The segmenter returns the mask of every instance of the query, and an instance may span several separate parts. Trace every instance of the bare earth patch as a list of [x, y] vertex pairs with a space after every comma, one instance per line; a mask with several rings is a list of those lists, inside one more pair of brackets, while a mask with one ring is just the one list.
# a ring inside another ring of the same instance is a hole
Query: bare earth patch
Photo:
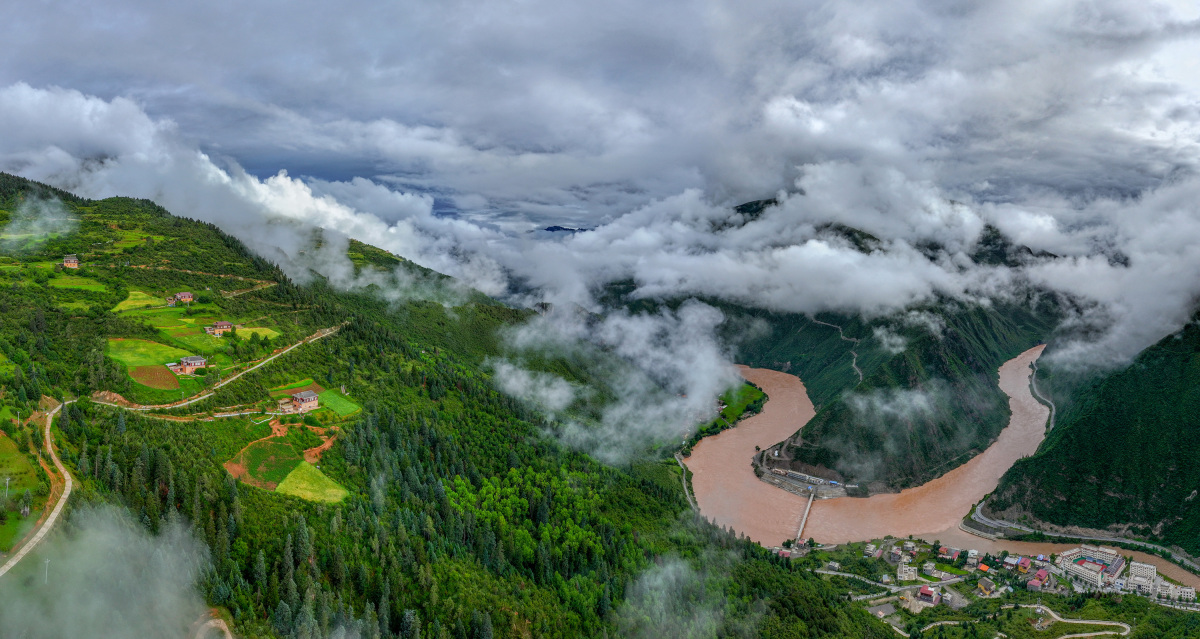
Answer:
[[324, 392], [324, 388], [314, 382], [306, 385], [293, 388], [288, 388], [269, 392], [271, 397], [275, 398], [291, 396], [291, 395], [305, 391], [311, 391], [319, 395], [320, 393]]
[[330, 449], [337, 439], [337, 434], [336, 432], [331, 435], [325, 435], [323, 443], [319, 446], [307, 449], [303, 453], [304, 459], [309, 463], [315, 465], [319, 463], [321, 456], [326, 450]]
[[147, 366], [140, 366], [133, 368], [130, 372], [130, 376], [137, 382], [151, 388], [169, 390], [174, 390], [180, 387], [177, 377], [164, 365], [151, 365]]

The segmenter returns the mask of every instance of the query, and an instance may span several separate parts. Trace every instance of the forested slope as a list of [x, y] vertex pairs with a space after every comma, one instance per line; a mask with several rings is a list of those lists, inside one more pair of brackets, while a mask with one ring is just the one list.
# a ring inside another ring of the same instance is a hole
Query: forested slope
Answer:
[[[1036, 345], [1052, 331], [1055, 309], [1049, 303], [1038, 307], [1031, 297], [1028, 304], [995, 304], [990, 307], [960, 305], [950, 302], [927, 311], [943, 325], [939, 334], [911, 327], [892, 326], [889, 331], [904, 338], [904, 350], [893, 354], [882, 348], [877, 339], [865, 337], [859, 344], [859, 360], [865, 379], [820, 407], [816, 416], [801, 430], [792, 447], [792, 459], [853, 482], [871, 482], [872, 489], [897, 489], [922, 483], [957, 467], [985, 449], [1006, 425], [1009, 417], [1007, 398], [998, 387], [998, 368], [1003, 362]], [[830, 393], [827, 389], [819, 389], [818, 396]]]
[[[1007, 397], [999, 390], [997, 368], [1005, 361], [1049, 338], [1061, 318], [1060, 299], [1028, 286], [985, 304], [943, 299], [892, 316], [871, 318], [841, 313], [802, 314], [775, 311], [711, 299], [703, 300], [722, 311], [727, 319], [719, 330], [739, 363], [793, 373], [802, 380], [818, 414], [788, 443], [795, 468], [826, 477], [871, 485], [870, 490], [896, 490], [928, 481], [969, 460], [992, 442], [1009, 420]], [[1032, 259], [1053, 258], [1014, 244], [993, 227], [986, 228], [969, 257], [979, 265], [1017, 267]], [[608, 304], [649, 311], [660, 305], [674, 307], [684, 301], [638, 298], [634, 281], [610, 282], [600, 293]], [[817, 228], [817, 237], [827, 242], [840, 242], [866, 254], [878, 248], [880, 240], [863, 231], [839, 225], [825, 225]], [[768, 200], [738, 206], [716, 230], [751, 223], [775, 202]], [[924, 247], [933, 260], [938, 247]]]
[[1072, 392], [1072, 397], [1058, 413], [1057, 424], [1035, 455], [1017, 462], [1004, 477], [988, 505], [994, 511], [1011, 518], [1027, 515], [1055, 525], [1105, 528], [1179, 545], [1192, 554], [1200, 553], [1200, 385], [1200, 329], [1195, 318], [1184, 329], [1146, 350], [1129, 367], [1096, 380]]
[[[496, 391], [482, 363], [502, 353], [496, 332], [531, 315], [476, 295], [454, 309], [422, 300], [385, 301], [368, 291], [338, 292], [319, 278], [303, 287], [211, 225], [173, 217], [150, 202], [117, 198], [94, 202], [57, 194], [73, 224], [14, 236], [0, 260], [0, 406], [6, 435], [21, 443], [21, 453], [35, 460], [40, 434], [29, 426], [13, 427], [12, 410], [27, 416], [42, 395], [77, 400], [54, 423], [61, 456], [79, 480], [71, 508], [94, 503], [121, 505], [152, 532], [174, 517], [190, 521], [214, 559], [200, 584], [209, 603], [229, 612], [244, 637], [324, 637], [340, 627], [371, 637], [433, 638], [740, 635], [772, 637], [889, 637], [892, 631], [849, 603], [825, 581], [694, 517], [685, 500], [674, 460], [647, 460], [614, 469], [558, 445], [542, 416]], [[282, 387], [324, 388], [351, 410], [273, 419], [288, 435], [269, 441], [270, 456], [255, 453], [271, 435], [270, 415], [212, 419], [221, 410], [270, 410]], [[153, 403], [212, 388], [215, 372], [228, 376], [323, 329], [338, 329], [238, 378], [201, 403], [159, 411], [133, 412], [89, 400], [95, 391], [107, 391]], [[280, 462], [332, 437], [313, 468], [347, 496], [313, 500], [282, 491]], [[210, 360], [208, 373], [164, 378], [181, 388], [160, 390], [137, 372], [159, 353], [202, 353]], [[0, 176], [0, 225], [19, 217], [30, 202], [56, 193], [10, 176]], [[348, 257], [358, 269], [406, 268], [407, 263], [365, 245], [351, 244]], [[222, 339], [205, 335], [199, 327], [221, 317], [240, 327]], [[166, 294], [195, 291], [195, 302], [168, 308]], [[69, 273], [59, 265], [64, 253], [78, 253], [84, 267]], [[0, 588], [34, 587], [32, 580], [0, 583]]]

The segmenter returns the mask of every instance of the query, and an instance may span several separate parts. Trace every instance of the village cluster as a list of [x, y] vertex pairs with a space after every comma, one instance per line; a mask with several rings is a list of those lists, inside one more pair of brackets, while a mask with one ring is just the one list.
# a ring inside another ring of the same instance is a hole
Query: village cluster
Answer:
[[[311, 390], [303, 390], [278, 400], [277, 412], [289, 414], [310, 412], [319, 408], [319, 395]], [[206, 357], [198, 355], [180, 357], [179, 362], [171, 362], [166, 364], [167, 368], [177, 375], [193, 375], [200, 369], [207, 368], [208, 362]], [[220, 337], [234, 330], [234, 325], [230, 322], [221, 320], [204, 327], [206, 334], [216, 337]], [[167, 306], [174, 306], [180, 303], [189, 304], [195, 300], [192, 292], [184, 291], [172, 295], [166, 298]], [[67, 264], [66, 257], [63, 265]], [[75, 256], [66, 256], [70, 258]]]
[[[862, 558], [883, 561], [893, 571], [877, 577], [878, 583], [897, 594], [906, 590], [913, 594], [898, 599], [915, 614], [922, 608], [943, 603], [957, 609], [970, 604], [964, 593], [984, 598], [1000, 596], [1017, 588], [1060, 595], [1095, 591], [1136, 594], [1175, 604], [1195, 604], [1196, 598], [1195, 588], [1174, 583], [1160, 575], [1153, 564], [1129, 561], [1116, 549], [1083, 545], [1053, 556], [987, 555], [977, 550], [927, 545], [911, 540], [889, 540], [862, 546]], [[811, 549], [806, 543], [792, 548], [778, 548], [774, 551], [782, 557], [797, 558], [810, 554]], [[896, 609], [890, 602], [869, 609], [881, 618], [891, 615]], [[840, 573], [844, 566], [838, 561], [829, 561], [823, 569]]]

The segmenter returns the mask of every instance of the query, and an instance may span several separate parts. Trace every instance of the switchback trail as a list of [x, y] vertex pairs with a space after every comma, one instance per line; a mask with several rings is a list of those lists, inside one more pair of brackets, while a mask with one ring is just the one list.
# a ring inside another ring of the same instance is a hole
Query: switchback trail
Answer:
[[[852, 342], [856, 347], [860, 340], [856, 338], [849, 338], [845, 336], [842, 327], [836, 325], [811, 318], [814, 323], [835, 328], [839, 333], [840, 338], [844, 341]], [[861, 383], [864, 379], [862, 371], [857, 365], [857, 353], [855, 348], [851, 348], [850, 352], [852, 356], [852, 367], [858, 376]]]
[[39, 544], [53, 527], [67, 502], [73, 489], [73, 479], [59, 458], [54, 448], [51, 427], [53, 416], [70, 401], [61, 404], [45, 415], [44, 443], [47, 451], [59, 473], [65, 478], [64, 490], [47, 518], [36, 532], [0, 569], [0, 577], [7, 573], [23, 558]]

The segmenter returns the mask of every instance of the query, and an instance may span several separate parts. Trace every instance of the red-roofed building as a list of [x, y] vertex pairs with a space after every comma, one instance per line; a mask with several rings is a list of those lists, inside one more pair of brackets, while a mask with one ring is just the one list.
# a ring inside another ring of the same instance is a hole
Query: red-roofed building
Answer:
[[217, 321], [211, 326], [205, 327], [205, 330], [208, 334], [220, 337], [225, 333], [233, 330], [233, 324], [227, 321]]
[[1038, 580], [1045, 583], [1049, 576], [1048, 570], [1044, 569], [1039, 569], [1035, 574], [1034, 579]]
[[293, 408], [294, 412], [306, 412], [318, 408], [319, 402], [319, 398], [318, 394], [310, 390], [307, 390], [292, 394]]
[[1020, 573], [1028, 573], [1031, 567], [1032, 562], [1030, 558], [1026, 557], [1022, 557], [1018, 563], [1018, 569]]
[[939, 592], [927, 585], [925, 585], [920, 588], [918, 595], [919, 599], [928, 603], [937, 604], [941, 602], [941, 596]]
[[1043, 588], [1044, 582], [1037, 579], [1033, 579], [1026, 583], [1027, 590], [1038, 592]]

